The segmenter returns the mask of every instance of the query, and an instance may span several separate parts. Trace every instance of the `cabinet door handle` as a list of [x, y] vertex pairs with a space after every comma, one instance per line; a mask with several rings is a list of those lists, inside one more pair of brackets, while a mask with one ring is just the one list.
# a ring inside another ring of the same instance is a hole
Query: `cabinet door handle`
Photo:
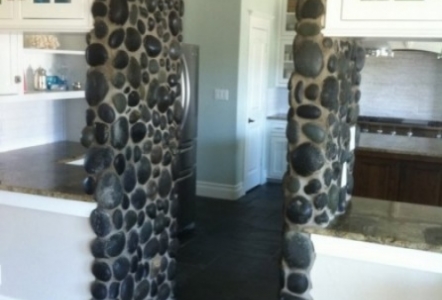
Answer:
[[14, 81], [17, 85], [18, 84], [22, 82], [21, 76], [16, 76], [14, 77]]
[[248, 121], [248, 123], [253, 123], [256, 121], [254, 120], [249, 118]]

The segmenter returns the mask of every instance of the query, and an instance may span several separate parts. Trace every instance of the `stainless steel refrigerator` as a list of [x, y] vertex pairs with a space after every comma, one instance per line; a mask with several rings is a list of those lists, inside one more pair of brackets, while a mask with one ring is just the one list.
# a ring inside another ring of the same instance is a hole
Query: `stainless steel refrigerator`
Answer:
[[183, 44], [183, 54], [182, 58], [183, 70], [181, 79], [182, 95], [181, 99], [183, 107], [184, 113], [181, 131], [181, 138], [177, 164], [178, 173], [177, 184], [177, 189], [179, 201], [178, 224], [178, 228], [180, 232], [193, 229], [195, 225], [195, 211], [196, 189], [196, 174], [197, 170], [196, 165], [197, 133], [198, 94], [199, 60], [199, 47], [195, 45]]

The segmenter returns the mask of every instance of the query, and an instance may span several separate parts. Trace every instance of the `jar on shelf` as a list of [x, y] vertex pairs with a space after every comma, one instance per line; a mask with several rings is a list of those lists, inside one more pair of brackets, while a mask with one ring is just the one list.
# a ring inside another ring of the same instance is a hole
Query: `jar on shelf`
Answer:
[[40, 67], [35, 71], [34, 78], [34, 89], [40, 91], [46, 90], [47, 88], [46, 80], [47, 76], [47, 74], [46, 70]]

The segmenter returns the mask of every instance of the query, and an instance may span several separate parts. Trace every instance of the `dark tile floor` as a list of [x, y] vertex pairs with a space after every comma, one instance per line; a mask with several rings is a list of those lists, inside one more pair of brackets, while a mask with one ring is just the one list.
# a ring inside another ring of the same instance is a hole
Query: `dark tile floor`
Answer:
[[257, 188], [238, 201], [231, 201], [199, 198], [197, 202], [197, 215], [196, 228], [193, 234], [181, 237], [181, 246], [178, 256], [178, 271], [176, 291], [176, 300], [277, 300], [279, 291], [279, 261], [282, 233], [282, 209], [283, 197], [281, 185], [272, 184]]

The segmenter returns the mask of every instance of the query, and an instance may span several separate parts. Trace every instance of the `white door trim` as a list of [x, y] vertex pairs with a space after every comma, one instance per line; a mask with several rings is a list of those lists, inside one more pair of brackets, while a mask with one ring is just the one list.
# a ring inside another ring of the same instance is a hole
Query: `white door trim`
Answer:
[[[251, 37], [250, 31], [254, 28], [259, 28], [267, 31], [267, 67], [266, 82], [269, 78], [270, 54], [270, 35], [271, 31], [272, 23], [274, 16], [259, 12], [251, 10], [249, 10], [249, 41], [248, 46], [247, 53], [250, 53]], [[266, 168], [266, 150], [265, 152], [266, 144], [266, 128], [265, 124], [266, 119], [265, 114], [262, 114], [261, 119], [261, 123], [263, 127], [261, 141], [262, 139], [261, 160], [261, 174], [260, 178], [263, 185], [266, 181], [266, 176], [265, 172]], [[243, 180], [242, 193], [244, 196], [247, 191], [246, 183], [247, 169], [246, 159], [247, 147], [247, 137], [244, 141], [243, 154]], [[247, 135], [248, 109], [248, 105], [249, 89], [247, 85], [246, 110], [245, 108], [246, 113], [242, 121], [246, 124], [246, 135]], [[267, 106], [265, 101], [263, 101], [262, 106], [265, 113]], [[266, 95], [268, 92], [268, 85], [264, 88]], [[246, 68], [249, 70], [249, 61]], [[263, 98], [267, 98], [267, 95]]]

